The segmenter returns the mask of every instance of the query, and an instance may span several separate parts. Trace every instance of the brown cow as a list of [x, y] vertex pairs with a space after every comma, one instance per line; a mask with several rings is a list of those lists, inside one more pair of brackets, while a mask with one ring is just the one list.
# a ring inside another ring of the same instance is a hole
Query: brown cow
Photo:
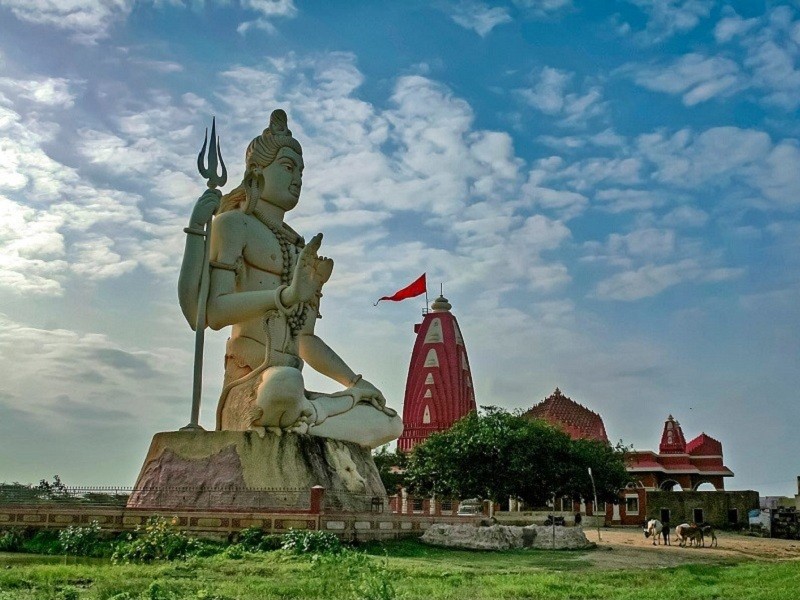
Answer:
[[687, 541], [691, 545], [693, 541], [698, 547], [701, 542], [704, 542], [702, 529], [695, 524], [684, 523], [677, 526], [675, 530], [676, 537], [681, 547], [686, 547]]

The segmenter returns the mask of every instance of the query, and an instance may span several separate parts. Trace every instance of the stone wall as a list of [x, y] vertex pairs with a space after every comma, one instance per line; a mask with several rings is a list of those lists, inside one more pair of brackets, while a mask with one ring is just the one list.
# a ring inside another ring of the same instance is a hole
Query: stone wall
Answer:
[[689, 491], [673, 492], [648, 490], [646, 497], [646, 515], [642, 515], [641, 522], [647, 517], [662, 520], [662, 510], [670, 510], [669, 521], [673, 527], [681, 523], [697, 521], [695, 511], [702, 510], [702, 520], [711, 524], [718, 528], [739, 528], [748, 526], [748, 510], [759, 509], [759, 497], [757, 491], [707, 491], [695, 492]]
[[143, 524], [153, 515], [177, 519], [175, 526], [196, 536], [224, 539], [248, 527], [259, 527], [268, 533], [281, 534], [291, 529], [318, 530], [328, 531], [347, 541], [360, 541], [419, 537], [434, 523], [468, 524], [475, 525], [481, 520], [481, 516], [458, 517], [454, 516], [400, 515], [389, 513], [313, 513], [309, 511], [297, 512], [289, 511], [277, 513], [253, 512], [239, 512], [219, 510], [173, 510], [161, 511], [131, 508], [79, 508], [54, 505], [33, 506], [0, 506], [0, 530], [9, 528], [62, 529], [71, 525], [83, 527], [96, 520], [103, 529], [115, 532], [130, 531]]

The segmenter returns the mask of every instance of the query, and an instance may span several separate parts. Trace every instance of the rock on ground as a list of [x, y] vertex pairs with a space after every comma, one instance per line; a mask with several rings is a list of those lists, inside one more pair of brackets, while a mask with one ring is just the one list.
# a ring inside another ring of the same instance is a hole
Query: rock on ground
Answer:
[[505, 550], [526, 548], [541, 549], [578, 549], [595, 547], [595, 544], [588, 541], [582, 527], [553, 527], [532, 525], [523, 527], [515, 526], [494, 525], [487, 527], [479, 527], [471, 525], [459, 525], [437, 524], [427, 529], [420, 540], [431, 545], [455, 548], [482, 550]]

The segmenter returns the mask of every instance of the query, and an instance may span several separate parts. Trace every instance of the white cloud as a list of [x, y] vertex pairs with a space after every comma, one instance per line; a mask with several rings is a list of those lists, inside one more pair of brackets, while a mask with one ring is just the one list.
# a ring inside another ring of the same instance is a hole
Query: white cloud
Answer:
[[636, 33], [635, 38], [642, 43], [653, 44], [660, 42], [677, 34], [685, 33], [693, 29], [699, 24], [700, 20], [709, 16], [714, 3], [713, 0], [626, 0], [647, 14], [648, 21], [644, 30]]
[[63, 218], [21, 205], [0, 195], [0, 287], [15, 294], [24, 295], [59, 295], [63, 292], [62, 285], [65, 275], [64, 270], [67, 264], [64, 259], [65, 251], [64, 239], [59, 230], [63, 223]]
[[740, 16], [729, 6], [725, 6], [722, 11], [725, 16], [716, 23], [714, 30], [714, 34], [715, 38], [718, 43], [725, 43], [738, 36], [745, 34], [758, 24], [759, 18], [744, 19]]
[[450, 17], [459, 25], [467, 29], [473, 30], [482, 37], [486, 37], [495, 27], [513, 21], [506, 7], [492, 7], [476, 0], [462, 0], [462, 1], [449, 7]]
[[0, 0], [0, 5], [9, 9], [20, 20], [40, 25], [44, 25], [71, 32], [72, 38], [76, 41], [84, 43], [94, 43], [109, 36], [111, 27], [117, 22], [125, 19], [132, 9], [135, 0]]
[[22, 80], [3, 77], [0, 81], [0, 90], [4, 91], [14, 97], [18, 97], [42, 105], [53, 108], [71, 108], [74, 104], [76, 95], [72, 89], [80, 84], [63, 78], [44, 78], [36, 80]]
[[[30, 414], [44, 427], [89, 427], [94, 418], [102, 418], [103, 411], [111, 409], [130, 415], [136, 414], [137, 422], [146, 417], [147, 408], [156, 409], [159, 398], [170, 393], [179, 394], [172, 371], [177, 361], [185, 360], [184, 354], [177, 350], [153, 348], [148, 350], [126, 347], [111, 340], [102, 333], [82, 332], [59, 328], [50, 329], [31, 327], [0, 314], [0, 371], [7, 397], [0, 402]], [[81, 422], [63, 422], [71, 413], [81, 414]], [[148, 391], [136, 395], [135, 402], [131, 405], [131, 390]]]
[[701, 209], [686, 205], [682, 205], [677, 207], [665, 215], [662, 219], [664, 225], [676, 227], [689, 227], [696, 228], [704, 226], [708, 222], [710, 217], [707, 212]]
[[650, 210], [667, 204], [670, 200], [662, 193], [649, 189], [631, 189], [609, 188], [600, 190], [594, 195], [594, 206], [610, 213], [615, 214], [634, 211], [638, 212]]
[[298, 12], [293, 0], [241, 0], [241, 6], [246, 9], [252, 10], [259, 14], [258, 18], [252, 21], [244, 22], [239, 25], [237, 29], [239, 33], [243, 34], [253, 28], [259, 29], [265, 31], [270, 34], [274, 34], [277, 30], [272, 20], [276, 18], [293, 18], [297, 16]]
[[606, 103], [602, 101], [602, 92], [599, 86], [589, 84], [585, 82], [581, 91], [567, 91], [573, 87], [574, 74], [550, 67], [544, 67], [532, 75], [536, 83], [531, 87], [516, 90], [517, 94], [529, 105], [548, 115], [560, 117], [560, 124], [570, 126], [583, 125], [590, 119], [603, 115], [606, 110]]
[[548, 17], [572, 8], [572, 0], [512, 0], [513, 4], [524, 11], [529, 15], [540, 18]]
[[643, 135], [638, 138], [637, 145], [641, 154], [655, 165], [654, 179], [673, 186], [690, 188], [701, 186], [719, 189], [734, 183], [739, 190], [751, 190], [761, 199], [757, 204], [762, 208], [785, 210], [797, 207], [800, 202], [800, 154], [797, 141], [789, 140], [773, 143], [769, 135], [762, 131], [727, 127], [719, 127], [696, 133], [685, 128], [669, 137], [662, 133]]
[[92, 280], [115, 278], [129, 272], [137, 266], [137, 262], [131, 259], [123, 260], [120, 254], [113, 251], [114, 241], [107, 236], [92, 236], [84, 239], [72, 245], [72, 252], [76, 255], [71, 261], [71, 270], [80, 277]]
[[597, 298], [607, 300], [634, 301], [657, 295], [667, 289], [685, 282], [717, 282], [739, 277], [742, 273], [742, 269], [722, 268], [706, 268], [695, 259], [685, 259], [678, 262], [659, 265], [650, 263], [635, 269], [619, 273], [599, 282], [596, 287], [595, 292]]
[[742, 62], [743, 68], [750, 78], [750, 85], [764, 93], [761, 101], [768, 105], [777, 106], [787, 111], [796, 110], [800, 102], [800, 22], [790, 6], [776, 6], [762, 16], [745, 20], [728, 6], [723, 11], [724, 17], [719, 21], [715, 29], [716, 40], [721, 44], [738, 44], [744, 55]]
[[721, 57], [708, 57], [700, 54], [690, 53], [679, 58], [669, 64], [629, 67], [635, 82], [646, 89], [680, 95], [685, 106], [692, 106], [719, 96], [728, 96], [742, 89], [746, 85], [740, 72], [739, 66], [734, 61]]

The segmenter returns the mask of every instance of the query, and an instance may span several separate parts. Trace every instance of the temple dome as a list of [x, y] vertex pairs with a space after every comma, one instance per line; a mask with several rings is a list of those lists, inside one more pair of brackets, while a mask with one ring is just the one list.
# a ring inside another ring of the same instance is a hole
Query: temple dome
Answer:
[[542, 419], [564, 431], [573, 439], [591, 439], [608, 442], [606, 431], [601, 416], [562, 394], [560, 389], [556, 388], [553, 394], [521, 415], [529, 419]]

